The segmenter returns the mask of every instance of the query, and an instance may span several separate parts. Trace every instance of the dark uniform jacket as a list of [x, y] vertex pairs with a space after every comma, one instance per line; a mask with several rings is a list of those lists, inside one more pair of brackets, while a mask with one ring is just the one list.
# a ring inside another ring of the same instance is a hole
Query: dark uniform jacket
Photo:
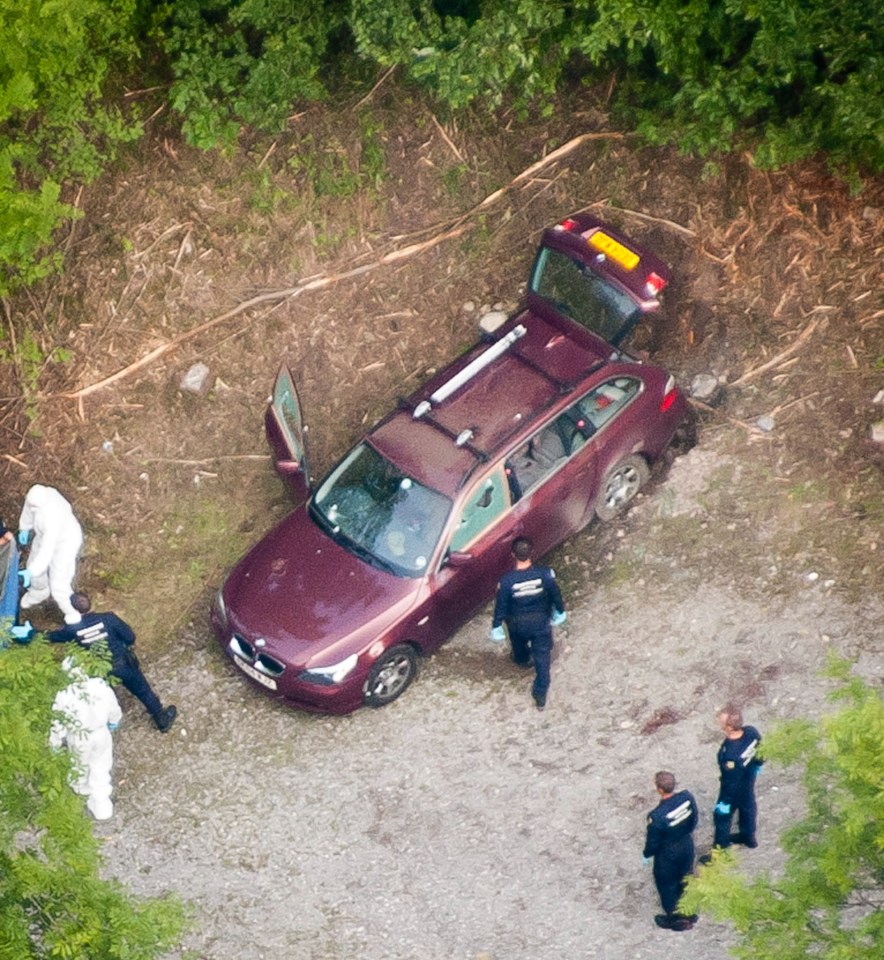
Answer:
[[761, 736], [755, 727], [743, 726], [742, 736], [737, 739], [726, 738], [720, 746], [717, 757], [720, 773], [720, 801], [726, 803], [735, 803], [749, 786], [753, 783], [758, 770], [763, 762], [756, 754], [761, 741]]
[[502, 576], [499, 582], [493, 618], [493, 627], [498, 627], [505, 621], [510, 625], [522, 618], [549, 620], [553, 609], [564, 612], [562, 596], [552, 568], [531, 565], [527, 569], [509, 571]]
[[695, 799], [689, 791], [682, 790], [665, 799], [648, 815], [646, 840], [643, 856], [647, 858], [665, 856], [670, 853], [680, 852], [682, 848], [689, 845], [693, 849], [691, 835], [698, 822], [698, 814]]
[[117, 615], [109, 612], [100, 613], [92, 612], [83, 615], [80, 623], [66, 626], [48, 633], [49, 640], [54, 643], [74, 641], [86, 649], [95, 643], [104, 640], [111, 655], [113, 668], [129, 663], [135, 654], [128, 649], [134, 644], [136, 637], [131, 627]]

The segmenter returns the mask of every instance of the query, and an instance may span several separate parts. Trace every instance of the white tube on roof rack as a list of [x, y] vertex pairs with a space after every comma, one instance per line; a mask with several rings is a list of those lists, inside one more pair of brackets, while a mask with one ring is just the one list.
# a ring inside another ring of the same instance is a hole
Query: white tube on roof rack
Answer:
[[508, 350], [516, 341], [525, 335], [527, 331], [525, 325], [519, 324], [512, 331], [492, 345], [434, 392], [429, 399], [418, 404], [413, 413], [415, 419], [421, 417], [431, 409], [432, 405], [440, 403], [459, 389], [479, 372]]

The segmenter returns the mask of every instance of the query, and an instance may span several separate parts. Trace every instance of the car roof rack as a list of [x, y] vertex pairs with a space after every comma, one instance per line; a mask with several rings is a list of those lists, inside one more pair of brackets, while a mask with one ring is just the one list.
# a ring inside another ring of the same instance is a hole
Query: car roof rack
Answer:
[[413, 417], [418, 419], [424, 416], [431, 410], [433, 405], [441, 403], [467, 383], [495, 360], [506, 352], [522, 337], [527, 333], [527, 329], [523, 324], [519, 324], [503, 337], [499, 339], [434, 391], [428, 399], [424, 400], [414, 408]]
[[[421, 416], [422, 421], [431, 426], [450, 439], [459, 447], [466, 449], [480, 462], [486, 462], [490, 457], [490, 453], [474, 445], [471, 441], [474, 435], [473, 429], [469, 428], [456, 432], [439, 421], [436, 417], [432, 416], [430, 411], [430, 416], [425, 411]], [[398, 408], [408, 410], [412, 413], [412, 416], [416, 418], [415, 412], [417, 408], [408, 398], [398, 396]]]

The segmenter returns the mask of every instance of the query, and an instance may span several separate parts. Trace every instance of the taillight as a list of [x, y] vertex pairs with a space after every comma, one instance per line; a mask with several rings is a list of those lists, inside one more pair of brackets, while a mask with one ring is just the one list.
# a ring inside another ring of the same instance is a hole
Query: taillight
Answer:
[[579, 229], [579, 222], [572, 218], [567, 218], [556, 225], [561, 229], [570, 232], [575, 231]]
[[664, 389], [664, 395], [660, 407], [660, 412], [664, 413], [672, 406], [676, 399], [677, 394], [674, 376], [670, 375]]
[[655, 296], [661, 292], [667, 284], [667, 281], [655, 272], [651, 272], [646, 279], [646, 287], [650, 295]]

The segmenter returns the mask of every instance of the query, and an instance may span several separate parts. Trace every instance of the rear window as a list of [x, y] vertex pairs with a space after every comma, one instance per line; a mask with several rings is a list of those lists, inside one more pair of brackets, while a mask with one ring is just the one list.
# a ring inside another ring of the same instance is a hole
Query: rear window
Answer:
[[630, 296], [580, 262], [559, 251], [544, 246], [539, 253], [530, 282], [530, 290], [544, 300], [558, 312], [572, 319], [615, 347], [631, 332], [641, 316], [641, 309]]

